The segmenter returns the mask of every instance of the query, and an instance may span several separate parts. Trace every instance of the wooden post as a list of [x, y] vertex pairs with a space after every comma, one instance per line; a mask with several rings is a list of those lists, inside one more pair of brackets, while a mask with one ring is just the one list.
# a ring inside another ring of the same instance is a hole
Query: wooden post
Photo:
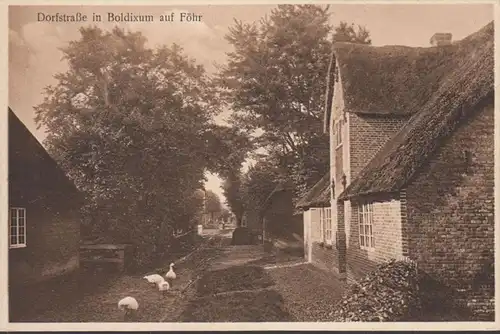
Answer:
[[122, 261], [118, 263], [118, 268], [120, 272], [123, 272], [125, 267], [125, 249], [122, 249], [118, 250], [118, 258]]

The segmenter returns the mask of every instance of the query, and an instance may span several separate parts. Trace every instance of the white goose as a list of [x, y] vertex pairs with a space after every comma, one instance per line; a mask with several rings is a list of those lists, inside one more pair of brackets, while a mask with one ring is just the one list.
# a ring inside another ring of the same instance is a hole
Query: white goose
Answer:
[[149, 275], [142, 277], [145, 279], [150, 283], [151, 283], [155, 286], [165, 281], [165, 280], [161, 275], [157, 274], [151, 274], [153, 275]]
[[170, 264], [170, 268], [169, 270], [165, 276], [165, 277], [167, 281], [170, 285], [171, 287], [173, 284], [173, 280], [177, 279], [176, 278], [176, 275], [173, 269], [174, 265], [174, 263], [172, 263]]
[[158, 286], [159, 292], [160, 290], [163, 294], [164, 297], [166, 293], [170, 288], [170, 286], [168, 282], [166, 281], [164, 281], [158, 284]]
[[139, 307], [139, 305], [136, 299], [132, 297], [128, 296], [119, 301], [118, 303], [118, 307], [120, 310], [125, 312], [124, 315], [124, 321], [127, 321], [132, 319], [136, 312]]

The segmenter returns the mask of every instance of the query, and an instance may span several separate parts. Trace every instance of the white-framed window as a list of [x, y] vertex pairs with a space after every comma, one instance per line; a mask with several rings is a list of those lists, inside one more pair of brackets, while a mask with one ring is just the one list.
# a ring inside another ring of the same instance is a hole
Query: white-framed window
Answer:
[[342, 133], [344, 121], [341, 117], [339, 120], [335, 122], [335, 137], [336, 145], [337, 147], [341, 145], [342, 145], [343, 140]]
[[328, 208], [322, 208], [320, 211], [320, 217], [321, 235], [321, 239], [325, 244], [332, 245], [333, 241], [333, 229], [331, 215], [331, 208], [327, 207]]
[[17, 207], [10, 208], [9, 221], [9, 248], [17, 248], [26, 247], [26, 209]]
[[359, 232], [359, 244], [362, 249], [374, 249], [375, 245], [373, 230], [373, 205], [370, 201], [366, 203], [363, 203], [358, 206]]

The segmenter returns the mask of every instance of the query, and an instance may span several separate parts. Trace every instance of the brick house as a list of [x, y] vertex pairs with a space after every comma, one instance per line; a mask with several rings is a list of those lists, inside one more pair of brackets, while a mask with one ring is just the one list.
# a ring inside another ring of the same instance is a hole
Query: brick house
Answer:
[[31, 288], [38, 292], [37, 284], [78, 271], [79, 264], [80, 223], [78, 212], [82, 198], [73, 184], [32, 134], [9, 108], [8, 112], [9, 132], [9, 251], [9, 294], [11, 311], [16, 308], [16, 301], [27, 300], [31, 297], [40, 300], [35, 292], [26, 293]]
[[451, 43], [451, 34], [438, 34], [431, 40], [433, 47], [373, 46], [346, 43], [335, 43], [328, 74], [328, 86], [324, 129], [330, 133], [331, 155], [330, 165], [332, 236], [332, 248], [326, 265], [348, 281], [356, 281], [380, 263], [390, 259], [409, 259], [416, 262], [418, 267], [464, 295], [469, 300], [493, 300], [492, 278], [484, 280], [484, 269], [493, 263], [494, 239], [494, 112], [493, 21], [479, 31], [459, 41]]

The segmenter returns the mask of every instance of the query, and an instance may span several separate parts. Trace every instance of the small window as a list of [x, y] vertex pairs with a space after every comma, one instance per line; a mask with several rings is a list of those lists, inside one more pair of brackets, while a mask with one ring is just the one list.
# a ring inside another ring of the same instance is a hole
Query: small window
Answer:
[[359, 243], [361, 249], [374, 249], [375, 245], [373, 230], [373, 203], [364, 203], [358, 206], [359, 224]]
[[9, 219], [10, 223], [9, 230], [9, 248], [17, 248], [26, 247], [26, 208], [10, 208], [10, 215]]
[[336, 145], [337, 147], [341, 145], [342, 145], [342, 138], [343, 124], [344, 122], [342, 118], [335, 123], [335, 127]]

